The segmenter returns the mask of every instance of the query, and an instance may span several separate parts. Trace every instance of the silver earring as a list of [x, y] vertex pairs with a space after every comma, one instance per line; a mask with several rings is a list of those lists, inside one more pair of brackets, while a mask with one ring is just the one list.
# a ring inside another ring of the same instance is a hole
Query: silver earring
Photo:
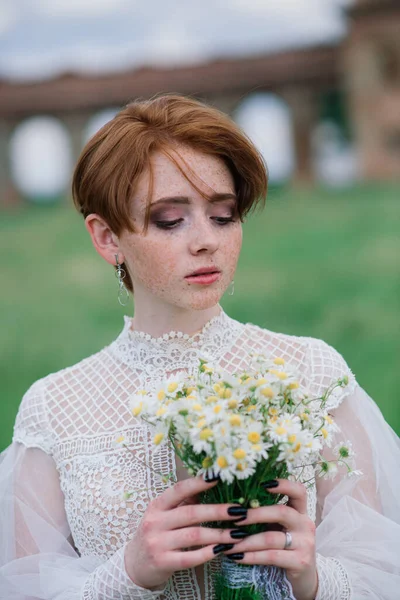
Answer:
[[232, 280], [228, 293], [231, 296], [235, 295], [234, 294], [235, 289], [234, 284], [234, 280]]
[[118, 280], [119, 289], [118, 292], [118, 301], [121, 306], [126, 306], [129, 301], [129, 293], [127, 289], [124, 284], [123, 280], [126, 276], [126, 272], [121, 266], [118, 261], [118, 254], [115, 255], [116, 265], [117, 268], [115, 274]]

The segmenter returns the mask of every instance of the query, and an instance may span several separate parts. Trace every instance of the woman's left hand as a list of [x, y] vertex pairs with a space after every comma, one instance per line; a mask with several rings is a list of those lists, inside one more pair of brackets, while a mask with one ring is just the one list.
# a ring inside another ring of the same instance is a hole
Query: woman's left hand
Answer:
[[[279, 486], [266, 488], [269, 492], [283, 494], [289, 496], [289, 502], [285, 505], [278, 505], [249, 509], [246, 519], [237, 524], [238, 527], [262, 523], [279, 524], [283, 527], [284, 531], [269, 531], [249, 536], [239, 541], [235, 541], [235, 549], [225, 553], [226, 556], [244, 553], [243, 559], [238, 558], [235, 562], [250, 565], [271, 565], [284, 568], [288, 579], [291, 583], [296, 600], [314, 600], [316, 596], [318, 587], [318, 579], [316, 565], [315, 536], [315, 524], [307, 515], [307, 493], [304, 484], [278, 478]], [[286, 536], [285, 531], [291, 534], [292, 540], [290, 546], [285, 549]]]

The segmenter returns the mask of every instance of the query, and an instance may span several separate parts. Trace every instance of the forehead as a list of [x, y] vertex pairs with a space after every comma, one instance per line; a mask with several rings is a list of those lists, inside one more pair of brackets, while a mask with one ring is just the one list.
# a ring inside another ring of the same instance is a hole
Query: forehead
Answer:
[[136, 197], [141, 204], [149, 199], [149, 191], [152, 187], [151, 200], [171, 195], [186, 195], [192, 197], [201, 196], [200, 192], [206, 196], [218, 193], [234, 193], [234, 182], [230, 170], [221, 158], [209, 155], [187, 147], [178, 147], [173, 149], [168, 148], [167, 153], [159, 151], [153, 153], [150, 160], [151, 166], [140, 177], [136, 186]]

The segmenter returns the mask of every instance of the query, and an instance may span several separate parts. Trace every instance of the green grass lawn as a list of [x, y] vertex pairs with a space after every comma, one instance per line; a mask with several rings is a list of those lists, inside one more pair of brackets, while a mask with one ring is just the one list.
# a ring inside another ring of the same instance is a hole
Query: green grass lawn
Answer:
[[[400, 360], [400, 186], [359, 186], [341, 192], [318, 189], [298, 191], [271, 190], [266, 209], [250, 218], [244, 227], [244, 245], [235, 281], [235, 294], [224, 298], [222, 304], [232, 317], [258, 324], [271, 330], [322, 338], [342, 353], [362, 385], [377, 402], [390, 424], [400, 434], [399, 364]], [[10, 443], [14, 419], [22, 396], [32, 382], [49, 373], [74, 363], [108, 344], [122, 328], [122, 316], [126, 311], [117, 303], [117, 284], [112, 269], [95, 253], [80, 217], [69, 204], [50, 207], [25, 207], [16, 213], [0, 213], [0, 289], [0, 369], [2, 393], [0, 408], [0, 450]]]

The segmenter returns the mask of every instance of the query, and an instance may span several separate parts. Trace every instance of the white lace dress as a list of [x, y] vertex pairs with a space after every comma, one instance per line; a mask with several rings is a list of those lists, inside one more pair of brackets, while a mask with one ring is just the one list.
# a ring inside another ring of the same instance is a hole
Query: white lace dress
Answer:
[[[358, 385], [344, 360], [336, 351], [321, 340], [279, 334], [231, 319], [222, 311], [197, 334], [191, 337], [174, 332], [157, 339], [131, 330], [131, 319], [126, 316], [124, 329], [113, 343], [77, 364], [35, 382], [23, 398], [16, 420], [12, 444], [0, 456], [0, 600], [126, 600], [155, 598], [189, 600], [212, 599], [212, 571], [218, 568], [218, 556], [202, 569], [178, 571], [161, 591], [149, 591], [135, 585], [127, 575], [124, 565], [125, 546], [132, 537], [148, 504], [167, 488], [156, 472], [183, 477], [170, 450], [154, 455], [151, 449], [149, 428], [130, 414], [128, 403], [132, 393], [177, 370], [192, 371], [197, 365], [199, 356], [207, 356], [231, 372], [244, 367], [248, 353], [254, 351], [284, 358], [302, 373], [303, 381], [317, 395], [333, 380], [348, 373], [350, 385], [330, 399], [330, 408], [342, 430], [340, 440], [350, 440], [356, 452], [357, 467], [365, 473], [362, 478], [347, 479], [340, 475], [334, 481], [320, 481], [308, 491], [308, 513], [317, 523], [317, 559], [319, 578], [318, 600], [378, 599], [391, 600], [400, 597], [400, 447], [398, 438], [384, 420], [376, 405]], [[135, 455], [114, 445], [116, 433], [124, 433]], [[134, 494], [129, 500], [123, 501], [123, 492], [134, 490]], [[302, 475], [308, 480], [312, 473]]]

